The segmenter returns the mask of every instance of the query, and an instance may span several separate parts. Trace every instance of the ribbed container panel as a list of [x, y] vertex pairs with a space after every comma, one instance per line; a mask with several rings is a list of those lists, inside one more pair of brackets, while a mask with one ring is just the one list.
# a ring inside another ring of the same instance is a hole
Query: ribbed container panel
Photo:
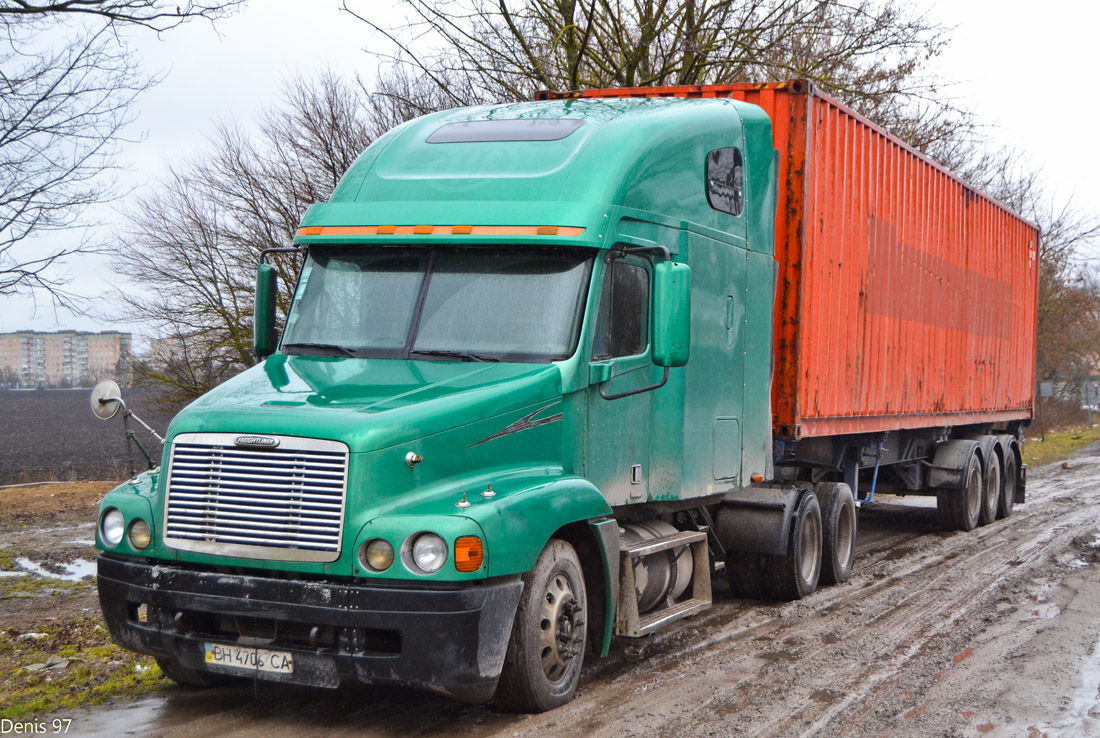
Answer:
[[1032, 416], [1037, 316], [1039, 231], [1037, 227], [943, 169], [879, 127], [800, 80], [778, 83], [587, 90], [576, 93], [542, 93], [542, 97], [689, 97], [738, 99], [762, 107], [773, 123], [773, 145], [780, 153], [776, 251], [779, 278], [774, 318], [773, 411], [776, 437], [782, 439], [1027, 419]]

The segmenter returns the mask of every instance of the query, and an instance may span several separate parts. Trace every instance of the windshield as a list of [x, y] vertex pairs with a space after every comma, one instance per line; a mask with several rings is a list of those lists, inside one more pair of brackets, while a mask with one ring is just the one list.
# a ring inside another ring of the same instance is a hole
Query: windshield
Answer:
[[295, 354], [480, 361], [544, 362], [569, 357], [576, 347], [592, 261], [592, 252], [580, 249], [509, 250], [494, 248], [313, 248], [303, 269], [281, 346], [284, 353]]

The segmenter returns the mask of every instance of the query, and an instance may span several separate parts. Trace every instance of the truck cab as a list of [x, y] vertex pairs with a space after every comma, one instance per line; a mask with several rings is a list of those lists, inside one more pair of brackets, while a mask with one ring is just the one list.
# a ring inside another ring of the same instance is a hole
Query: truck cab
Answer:
[[[528, 710], [551, 708], [572, 696], [586, 647], [605, 654], [620, 612], [620, 558], [625, 539], [656, 544], [682, 533], [660, 518], [716, 500], [767, 469], [769, 452], [768, 372], [773, 284], [774, 163], [769, 120], [760, 109], [734, 100], [554, 100], [449, 111], [417, 119], [381, 136], [348, 170], [329, 201], [309, 208], [293, 244], [304, 260], [281, 335], [274, 323], [274, 270], [260, 266], [255, 345], [263, 361], [185, 408], [169, 426], [160, 469], [140, 475], [107, 496], [101, 512], [118, 511], [127, 529], [140, 519], [153, 531], [145, 548], [100, 526], [99, 586], [110, 629], [120, 644], [153, 655], [176, 681], [205, 684], [239, 676], [331, 687], [346, 680], [413, 685], [465, 699]], [[709, 604], [709, 584], [693, 583], [691, 541], [678, 539], [636, 591], [653, 590], [634, 615], [688, 601], [685, 615]]]

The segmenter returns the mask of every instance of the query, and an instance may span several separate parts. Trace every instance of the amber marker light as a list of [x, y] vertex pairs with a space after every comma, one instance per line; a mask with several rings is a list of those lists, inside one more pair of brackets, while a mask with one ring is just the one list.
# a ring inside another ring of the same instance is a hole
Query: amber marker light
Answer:
[[761, 483], [764, 479], [763, 475], [757, 473], [750, 476], [753, 483]]
[[559, 230], [557, 226], [537, 226], [537, 235], [558, 235]]
[[475, 536], [462, 536], [455, 541], [455, 568], [461, 572], [473, 572], [480, 568], [484, 559], [484, 546], [482, 540]]
[[323, 226], [314, 226], [312, 227], [305, 227], [300, 229], [299, 235], [307, 235], [305, 236], [320, 235], [323, 231]]

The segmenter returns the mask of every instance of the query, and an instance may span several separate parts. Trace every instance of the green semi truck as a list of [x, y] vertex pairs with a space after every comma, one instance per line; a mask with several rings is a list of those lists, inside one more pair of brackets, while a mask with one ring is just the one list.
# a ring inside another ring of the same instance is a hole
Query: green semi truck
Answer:
[[[737, 596], [795, 600], [852, 575], [859, 508], [877, 492], [937, 495], [946, 524], [963, 530], [1007, 514], [1024, 493], [1017, 431], [1030, 415], [1030, 399], [954, 410], [945, 394], [929, 417], [897, 408], [849, 413], [862, 427], [815, 426], [811, 403], [792, 402], [790, 394], [840, 392], [854, 380], [841, 374], [812, 389], [789, 357], [817, 313], [804, 278], [797, 321], [789, 310], [792, 267], [809, 274], [809, 245], [797, 256], [791, 240], [815, 230], [808, 179], [818, 123], [813, 105], [836, 103], [801, 84], [609, 92], [602, 97], [543, 95], [539, 101], [448, 111], [413, 120], [376, 140], [349, 169], [328, 201], [309, 208], [292, 248], [304, 261], [284, 325], [277, 331], [275, 271], [264, 254], [257, 278], [255, 348], [261, 362], [192, 403], [170, 423], [160, 464], [105, 495], [97, 527], [98, 583], [106, 624], [119, 645], [155, 656], [166, 676], [186, 685], [212, 685], [241, 677], [323, 687], [349, 682], [407, 685], [521, 712], [552, 709], [572, 698], [585, 657], [607, 654], [612, 637], [639, 637], [712, 606], [711, 575], [725, 574]], [[857, 251], [882, 273], [892, 263], [865, 243]], [[1027, 276], [1011, 314], [1027, 325]], [[867, 267], [834, 289], [860, 291]], [[904, 320], [882, 307], [864, 322]], [[852, 118], [891, 146], [902, 145], [865, 121]], [[878, 310], [874, 289], [852, 303]], [[92, 405], [122, 405], [113, 393], [99, 394]], [[854, 205], [842, 217], [869, 222]], [[960, 330], [928, 319], [928, 330]], [[764, 91], [772, 101], [743, 101]], [[924, 272], [940, 262], [917, 259]]]

